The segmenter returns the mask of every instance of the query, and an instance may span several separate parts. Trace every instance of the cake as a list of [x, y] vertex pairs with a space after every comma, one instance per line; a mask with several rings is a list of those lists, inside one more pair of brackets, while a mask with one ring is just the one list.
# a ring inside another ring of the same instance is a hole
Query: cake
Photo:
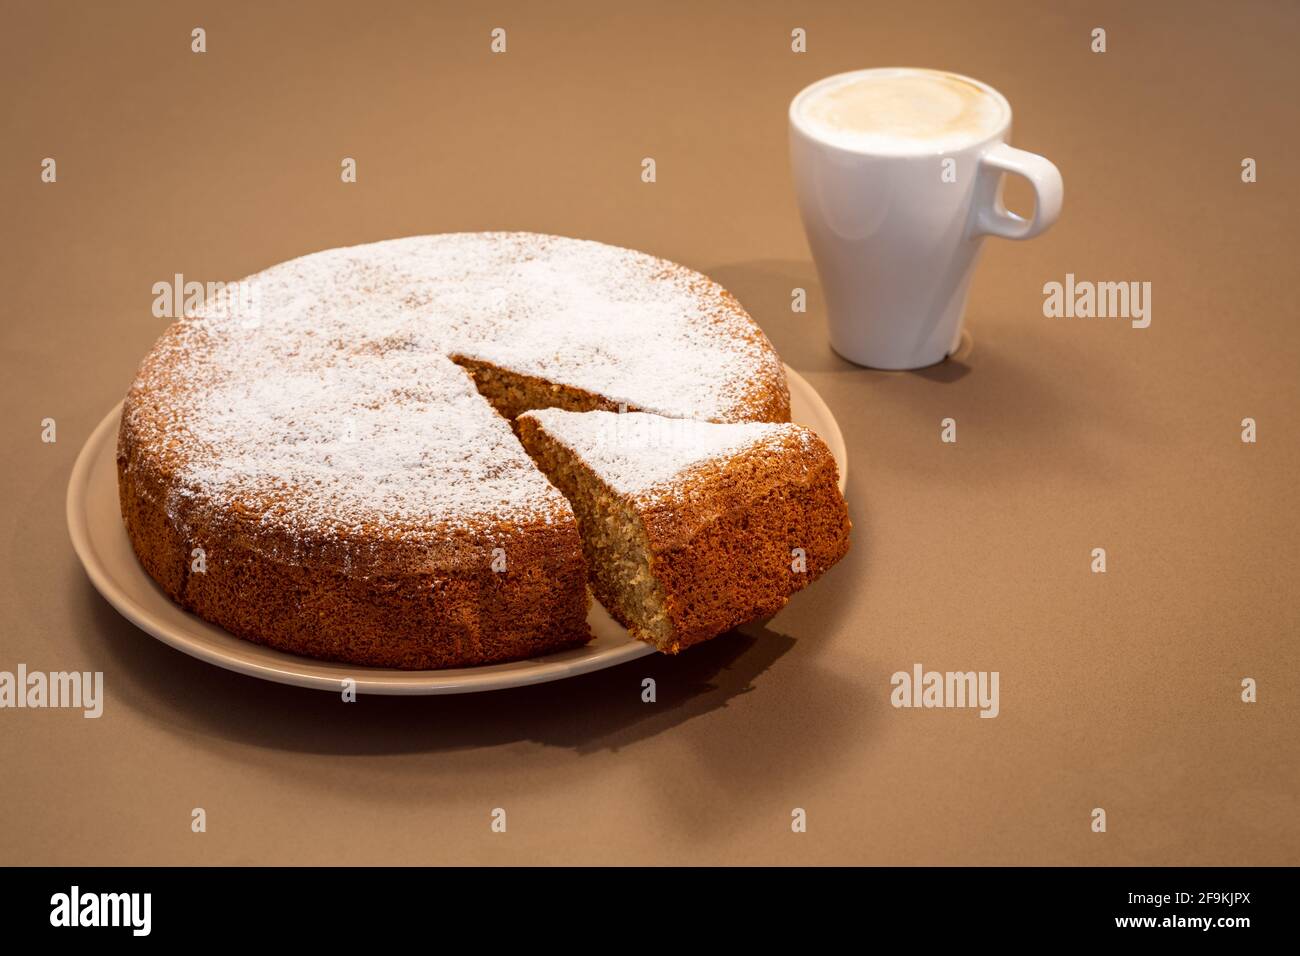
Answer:
[[594, 242], [525, 233], [478, 233], [415, 237], [316, 253], [272, 267], [172, 323], [145, 359], [124, 401], [116, 457], [125, 527], [144, 571], [179, 605], [243, 638], [288, 652], [364, 666], [421, 669], [465, 666], [526, 658], [587, 642], [587, 570], [573, 507], [536, 466], [514, 436], [512, 419], [533, 408], [630, 409], [675, 418], [727, 423], [788, 421], [789, 395], [782, 364], [766, 338], [732, 296], [703, 275], [653, 256]]
[[636, 637], [672, 654], [750, 620], [774, 614], [797, 592], [841, 558], [847, 552], [850, 523], [838, 485], [837, 466], [828, 448], [812, 430], [790, 423], [718, 423], [669, 419], [643, 413], [575, 412], [555, 408], [524, 413], [517, 422], [522, 443], [572, 505], [578, 521], [593, 593], [606, 609]]

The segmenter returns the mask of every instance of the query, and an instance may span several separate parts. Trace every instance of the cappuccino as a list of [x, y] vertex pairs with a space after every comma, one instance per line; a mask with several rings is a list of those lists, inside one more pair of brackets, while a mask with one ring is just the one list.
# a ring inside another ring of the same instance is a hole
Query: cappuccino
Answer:
[[[854, 364], [881, 369], [914, 369], [937, 363], [958, 349], [971, 277], [984, 236], [1028, 240], [1048, 228], [1059, 216], [1064, 193], [1060, 173], [1049, 160], [1009, 145], [1012, 109], [1001, 93], [981, 82], [945, 71], [889, 67], [863, 70], [827, 77], [800, 91], [789, 105], [790, 154], [798, 204], [822, 287], [832, 348]], [[1033, 214], [1024, 218], [1007, 210], [1001, 198], [1003, 178], [1009, 174], [1023, 178], [1034, 192]]]
[[963, 77], [939, 71], [916, 69], [890, 69], [838, 76], [810, 88], [801, 96], [795, 112], [810, 133], [830, 143], [850, 150], [943, 152], [994, 136], [1008, 120], [1008, 109], [1000, 96]]

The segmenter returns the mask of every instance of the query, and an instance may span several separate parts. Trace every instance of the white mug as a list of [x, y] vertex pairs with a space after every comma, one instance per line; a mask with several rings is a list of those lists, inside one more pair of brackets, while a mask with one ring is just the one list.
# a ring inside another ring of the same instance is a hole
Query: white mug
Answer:
[[[850, 362], [879, 369], [914, 369], [938, 363], [958, 348], [969, 285], [984, 235], [1023, 240], [1038, 235], [1059, 218], [1064, 187], [1058, 168], [1045, 158], [1008, 145], [1012, 111], [1005, 97], [986, 84], [954, 74], [906, 68], [886, 68], [830, 76], [804, 89], [792, 101], [789, 113], [792, 166], [799, 208], [825, 295], [832, 348]], [[809, 98], [833, 85], [876, 74], [928, 74], [971, 84], [991, 97], [989, 120], [970, 141], [954, 140], [915, 147], [852, 141], [828, 133], [804, 114]], [[1002, 173], [1023, 175], [1033, 187], [1037, 207], [1028, 221], [1007, 210], [1002, 200]]]

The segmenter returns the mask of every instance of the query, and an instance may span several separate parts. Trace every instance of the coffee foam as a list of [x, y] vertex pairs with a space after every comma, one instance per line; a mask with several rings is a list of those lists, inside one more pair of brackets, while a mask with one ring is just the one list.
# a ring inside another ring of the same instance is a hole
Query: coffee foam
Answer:
[[899, 69], [846, 75], [809, 90], [796, 110], [808, 131], [822, 139], [852, 149], [883, 150], [943, 150], [957, 148], [993, 135], [1006, 119], [1006, 109], [998, 96], [959, 76], [935, 71]]

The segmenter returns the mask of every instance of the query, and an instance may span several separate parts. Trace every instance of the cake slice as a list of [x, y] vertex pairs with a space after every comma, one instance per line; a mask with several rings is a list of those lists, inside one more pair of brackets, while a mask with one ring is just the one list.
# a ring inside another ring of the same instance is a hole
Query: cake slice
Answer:
[[577, 412], [552, 408], [526, 412], [517, 421], [521, 440], [539, 466], [570, 501], [577, 516], [593, 594], [636, 637], [669, 654], [706, 640], [749, 620], [770, 615], [846, 553], [851, 524], [838, 486], [836, 464], [827, 446], [810, 429], [787, 423], [719, 424], [662, 417], [645, 413]]

